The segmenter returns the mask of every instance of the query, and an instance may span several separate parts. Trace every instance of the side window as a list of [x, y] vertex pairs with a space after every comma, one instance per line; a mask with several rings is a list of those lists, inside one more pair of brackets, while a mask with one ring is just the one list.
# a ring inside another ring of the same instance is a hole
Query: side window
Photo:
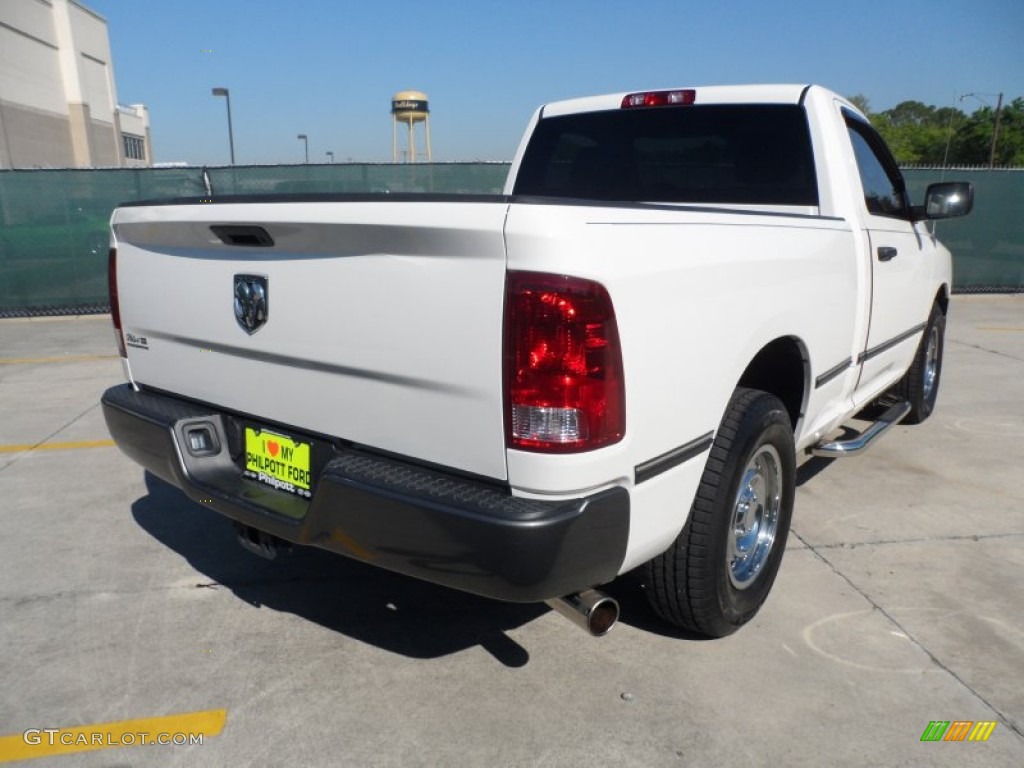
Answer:
[[865, 197], [865, 203], [869, 213], [887, 216], [901, 217], [907, 215], [907, 206], [902, 177], [882, 141], [869, 126], [856, 119], [847, 117], [847, 124], [849, 135], [854, 152]]

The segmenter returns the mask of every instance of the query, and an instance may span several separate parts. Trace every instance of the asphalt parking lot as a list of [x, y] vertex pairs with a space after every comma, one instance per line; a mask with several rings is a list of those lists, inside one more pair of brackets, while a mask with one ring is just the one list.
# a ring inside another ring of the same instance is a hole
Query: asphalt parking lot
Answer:
[[[623, 604], [623, 619], [607, 638], [592, 639], [546, 607], [499, 604], [411, 580], [316, 550], [301, 550], [272, 563], [240, 549], [228, 522], [149, 475], [112, 447], [97, 401], [105, 388], [122, 380], [108, 317], [0, 322], [0, 762], [25, 757], [31, 765], [80, 766], [474, 765], [761, 766], [1022, 766], [1024, 757], [1024, 296], [953, 298], [938, 411], [924, 426], [896, 428], [865, 456], [833, 462], [816, 460], [801, 467], [793, 529], [776, 587], [759, 617], [735, 636], [712, 642], [680, 636], [649, 614], [639, 577], [627, 574], [607, 589]], [[23, 732], [102, 724], [129, 733], [200, 723], [209, 731], [199, 745], [115, 746], [60, 755], [24, 743]], [[920, 741], [931, 721], [996, 722], [987, 742]]]

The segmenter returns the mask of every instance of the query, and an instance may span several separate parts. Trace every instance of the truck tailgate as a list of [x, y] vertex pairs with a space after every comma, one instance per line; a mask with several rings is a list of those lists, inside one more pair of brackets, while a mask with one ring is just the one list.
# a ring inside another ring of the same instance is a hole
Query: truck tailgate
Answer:
[[[502, 396], [502, 337], [505, 254], [502, 231], [508, 204], [498, 197], [492, 201], [252, 202], [124, 207], [113, 218], [121, 315], [132, 379], [136, 384], [187, 397], [253, 417], [502, 480], [506, 478]], [[266, 278], [267, 321], [250, 334], [234, 316], [235, 284], [238, 274]], [[210, 227], [262, 227], [274, 244], [262, 245], [243, 235], [241, 245], [224, 243]]]

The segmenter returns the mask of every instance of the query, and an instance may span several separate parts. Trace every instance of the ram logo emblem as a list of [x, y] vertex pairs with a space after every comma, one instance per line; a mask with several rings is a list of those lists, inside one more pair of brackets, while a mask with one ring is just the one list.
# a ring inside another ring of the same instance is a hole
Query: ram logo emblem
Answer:
[[238, 274], [234, 276], [234, 313], [239, 326], [249, 334], [253, 334], [266, 323], [268, 315], [268, 280], [266, 276]]

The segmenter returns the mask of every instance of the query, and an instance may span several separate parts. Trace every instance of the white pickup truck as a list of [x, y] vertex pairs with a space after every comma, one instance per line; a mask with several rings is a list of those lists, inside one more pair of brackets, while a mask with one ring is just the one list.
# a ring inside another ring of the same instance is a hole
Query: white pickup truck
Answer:
[[[668, 622], [711, 637], [729, 634], [755, 616], [776, 577], [790, 524], [798, 456], [856, 454], [893, 423], [923, 421], [936, 404], [951, 283], [951, 257], [925, 222], [969, 213], [973, 192], [964, 182], [931, 185], [921, 206], [911, 205], [899, 170], [881, 139], [852, 104], [820, 86], [767, 85], [689, 88], [608, 95], [546, 104], [535, 113], [511, 167], [504, 195], [479, 196], [399, 195], [204, 198], [127, 204], [113, 214], [109, 273], [112, 316], [127, 380], [102, 396], [109, 431], [127, 456], [236, 523], [242, 544], [268, 556], [291, 542], [317, 546], [431, 582], [511, 602], [546, 601], [598, 635], [610, 629], [619, 607], [596, 588], [642, 565], [653, 610]], [[867, 430], [835, 437], [846, 422], [870, 404], [877, 416]]]

